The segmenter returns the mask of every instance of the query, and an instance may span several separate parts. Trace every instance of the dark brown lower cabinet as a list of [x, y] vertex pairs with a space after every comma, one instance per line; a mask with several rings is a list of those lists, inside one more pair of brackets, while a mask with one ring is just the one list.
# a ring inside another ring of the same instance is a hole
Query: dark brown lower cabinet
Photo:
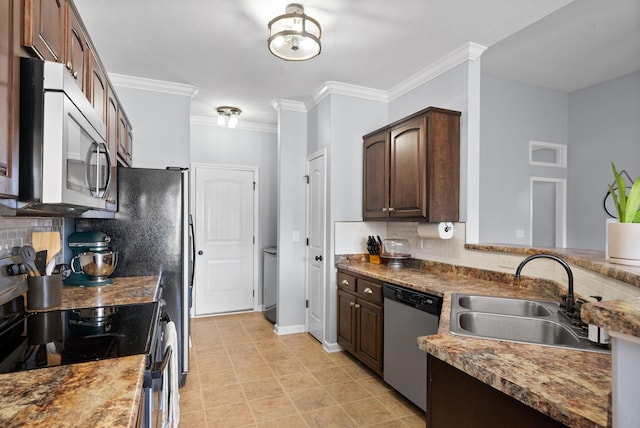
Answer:
[[338, 343], [347, 351], [353, 355], [378, 374], [383, 375], [383, 327], [382, 284], [377, 283], [370, 280], [339, 272], [338, 277]]
[[477, 428], [538, 428], [543, 427], [548, 428], [565, 427], [565, 425], [501, 392], [444, 362], [428, 354], [427, 362], [428, 366], [426, 427], [432, 428], [472, 427]]

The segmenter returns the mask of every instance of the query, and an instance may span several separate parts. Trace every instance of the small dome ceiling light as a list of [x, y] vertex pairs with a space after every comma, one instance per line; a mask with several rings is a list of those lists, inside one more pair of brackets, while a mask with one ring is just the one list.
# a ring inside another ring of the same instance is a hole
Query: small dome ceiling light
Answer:
[[235, 128], [238, 123], [238, 118], [242, 111], [241, 109], [235, 107], [227, 106], [220, 106], [216, 108], [217, 114], [218, 112], [217, 124], [224, 127], [225, 123], [229, 128]]
[[321, 36], [321, 28], [319, 22], [305, 14], [303, 6], [299, 4], [293, 3], [286, 6], [286, 14], [275, 17], [268, 24], [268, 47], [271, 53], [280, 58], [289, 61], [300, 61], [307, 60], [319, 55], [321, 48], [320, 38]]

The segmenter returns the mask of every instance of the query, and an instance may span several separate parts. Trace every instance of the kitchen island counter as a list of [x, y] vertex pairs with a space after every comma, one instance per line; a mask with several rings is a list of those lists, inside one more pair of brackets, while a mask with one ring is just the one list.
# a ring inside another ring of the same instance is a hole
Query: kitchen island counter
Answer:
[[514, 280], [512, 275], [477, 269], [416, 260], [408, 267], [398, 269], [367, 263], [362, 259], [338, 256], [335, 267], [353, 273], [444, 297], [438, 334], [417, 338], [419, 348], [450, 365], [521, 402], [571, 427], [604, 427], [608, 425], [610, 406], [611, 378], [611, 356], [607, 354], [588, 352], [486, 339], [457, 336], [449, 332], [449, 324], [452, 293], [465, 293], [552, 300], [559, 301], [565, 289], [550, 281], [525, 278], [519, 281]]
[[67, 426], [90, 427], [136, 427], [139, 403], [141, 399], [143, 375], [145, 368], [145, 356], [140, 354], [132, 356], [25, 371], [0, 375], [0, 426], [7, 427], [27, 426], [32, 427], [52, 427]]

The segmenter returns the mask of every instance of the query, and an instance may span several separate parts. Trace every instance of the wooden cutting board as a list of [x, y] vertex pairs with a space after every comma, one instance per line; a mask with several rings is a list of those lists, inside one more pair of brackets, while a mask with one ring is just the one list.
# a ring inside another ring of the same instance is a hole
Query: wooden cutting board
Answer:
[[59, 232], [55, 231], [56, 232], [32, 232], [32, 245], [37, 253], [38, 251], [47, 250], [47, 256], [46, 263], [48, 264], [50, 260], [54, 258], [61, 250], [61, 240]]

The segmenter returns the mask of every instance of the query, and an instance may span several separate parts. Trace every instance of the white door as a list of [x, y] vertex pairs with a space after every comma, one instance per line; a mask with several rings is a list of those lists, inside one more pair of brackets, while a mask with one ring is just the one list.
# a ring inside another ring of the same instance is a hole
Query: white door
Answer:
[[307, 288], [306, 292], [308, 305], [306, 312], [306, 319], [307, 331], [323, 343], [324, 333], [325, 272], [326, 257], [325, 252], [325, 239], [326, 235], [325, 216], [326, 207], [325, 194], [325, 157], [323, 153], [310, 156], [307, 161], [307, 173], [309, 180], [307, 191], [307, 217], [308, 229], [307, 234], [309, 241], [307, 255]]
[[254, 171], [206, 167], [195, 167], [195, 239], [197, 256], [195, 285], [195, 315], [223, 313], [233, 311], [250, 310], [254, 309]]

